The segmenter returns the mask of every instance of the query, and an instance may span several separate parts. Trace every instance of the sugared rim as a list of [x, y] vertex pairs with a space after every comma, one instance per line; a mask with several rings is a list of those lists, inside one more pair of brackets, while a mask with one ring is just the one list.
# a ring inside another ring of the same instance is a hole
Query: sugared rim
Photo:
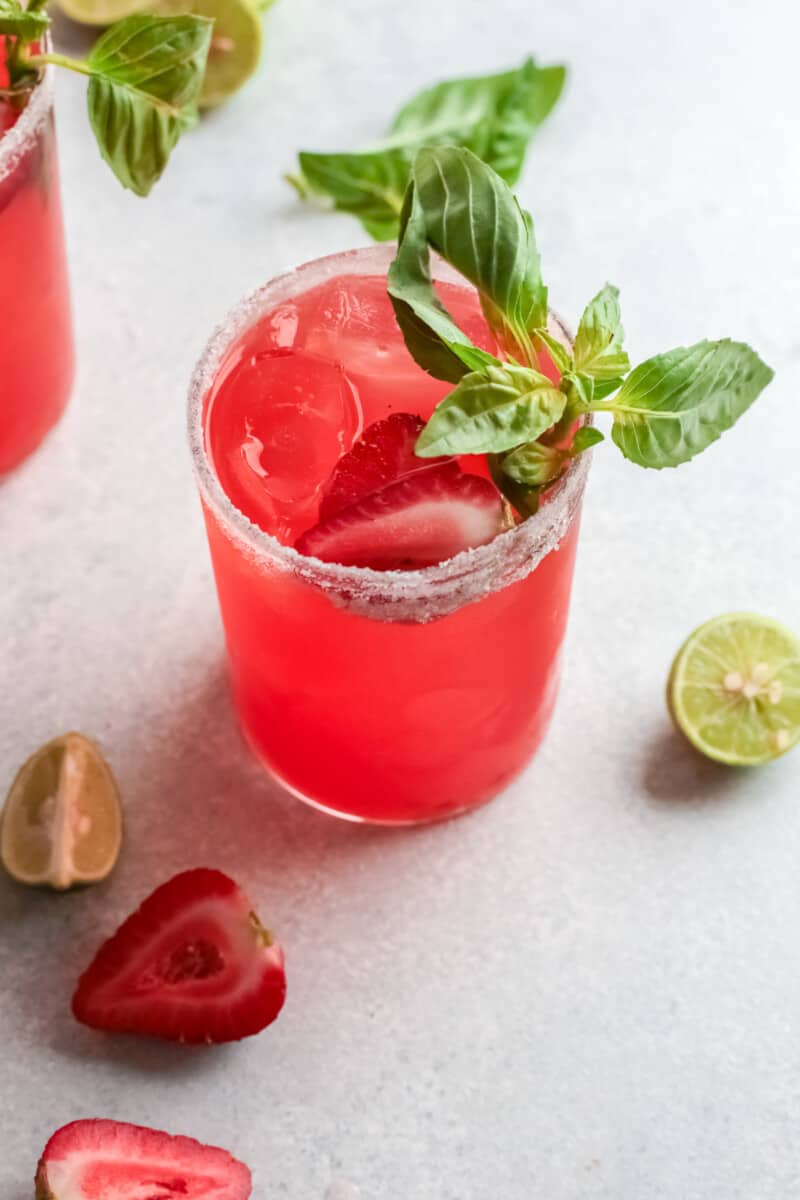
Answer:
[[[188, 436], [200, 495], [246, 555], [299, 575], [307, 581], [365, 603], [406, 606], [415, 600], [431, 602], [444, 590], [450, 598], [449, 609], [469, 581], [483, 591], [493, 590], [529, 573], [563, 538], [579, 505], [590, 463], [590, 452], [581, 454], [554, 488], [547, 502], [536, 514], [482, 546], [462, 552], [441, 564], [408, 571], [382, 570], [331, 563], [302, 555], [256, 525], [232, 503], [215, 475], [205, 447], [203, 403], [229, 348], [242, 334], [271, 309], [305, 289], [357, 267], [363, 274], [384, 275], [395, 253], [395, 245], [382, 243], [325, 256], [281, 273], [242, 299], [211, 334], [192, 375], [188, 403]], [[435, 264], [434, 278], [464, 284], [464, 279], [443, 262]], [[569, 340], [570, 335], [560, 318], [551, 311], [548, 319], [555, 335]]]
[[52, 106], [54, 90], [54, 66], [48, 65], [44, 70], [41, 78], [32, 91], [30, 99], [13, 127], [0, 137], [0, 181], [9, 176], [15, 168], [20, 160], [37, 138]]

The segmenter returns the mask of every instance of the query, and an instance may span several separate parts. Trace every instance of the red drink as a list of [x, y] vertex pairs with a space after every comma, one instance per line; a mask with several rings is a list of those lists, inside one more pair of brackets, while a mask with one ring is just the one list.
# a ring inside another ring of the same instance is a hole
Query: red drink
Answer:
[[[0, 97], [0, 313], [4, 314], [0, 326], [0, 474], [11, 469], [32, 452], [61, 415], [69, 395], [73, 374], [73, 352], [68, 287], [58, 180], [52, 100], [52, 79], [48, 74], [34, 90], [25, 108], [18, 114]], [[0, 87], [7, 83], [4, 39], [0, 36]]]
[[[385, 290], [385, 273], [393, 251], [377, 247], [309, 264], [274, 281], [240, 306], [213, 339], [195, 375], [190, 404], [190, 431], [227, 642], [235, 700], [245, 735], [268, 769], [303, 800], [349, 819], [405, 824], [441, 818], [475, 806], [499, 792], [526, 764], [545, 732], [555, 702], [588, 456], [578, 459], [537, 515], [486, 544], [437, 566], [411, 571], [378, 571], [304, 558], [291, 545], [317, 519], [321, 492], [338, 460], [368, 424], [398, 410], [426, 417], [453, 386], [425, 375], [406, 351]], [[461, 327], [488, 346], [489, 339], [474, 292], [450, 283], [439, 289]], [[479, 459], [468, 470], [486, 469]]]

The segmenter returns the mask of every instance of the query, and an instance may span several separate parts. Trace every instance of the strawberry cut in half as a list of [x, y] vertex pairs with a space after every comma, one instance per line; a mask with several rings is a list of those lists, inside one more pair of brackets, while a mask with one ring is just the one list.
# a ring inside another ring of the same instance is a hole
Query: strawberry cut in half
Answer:
[[404, 412], [397, 412], [368, 426], [360, 438], [338, 462], [326, 486], [319, 508], [319, 520], [327, 520], [346, 508], [399, 479], [448, 464], [453, 475], [461, 473], [457, 461], [450, 457], [423, 458], [415, 455], [414, 447], [425, 425], [420, 417]]
[[492, 483], [485, 478], [452, 470], [451, 463], [402, 478], [320, 522], [297, 539], [296, 548], [302, 554], [347, 566], [370, 567], [381, 570], [415, 569], [437, 564], [464, 550], [487, 543], [508, 526], [501, 497]]
[[175, 1196], [191, 1200], [247, 1200], [252, 1190], [250, 1170], [225, 1150], [205, 1145], [189, 1137], [172, 1135], [140, 1126], [102, 1119], [76, 1121], [61, 1128], [50, 1138], [39, 1162], [36, 1177], [36, 1200], [172, 1200]]
[[72, 1001], [73, 1014], [82, 1023], [103, 1030], [146, 1035], [190, 1043], [233, 1041], [255, 1034], [275, 1020], [283, 1005], [286, 989], [283, 950], [259, 922], [249, 902], [236, 883], [220, 871], [202, 868], [181, 873], [154, 891], [101, 948], [81, 978]]

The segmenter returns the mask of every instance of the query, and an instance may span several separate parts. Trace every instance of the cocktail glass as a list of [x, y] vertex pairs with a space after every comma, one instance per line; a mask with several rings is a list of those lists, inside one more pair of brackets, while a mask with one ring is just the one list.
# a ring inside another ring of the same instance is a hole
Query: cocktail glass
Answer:
[[[430, 378], [414, 363], [402, 342], [384, 287], [392, 247], [376, 246], [318, 260], [276, 278], [241, 302], [212, 336], [193, 375], [189, 403], [189, 434], [225, 631], [235, 705], [246, 739], [269, 772], [300, 799], [339, 817], [380, 824], [412, 824], [441, 819], [473, 808], [499, 793], [526, 765], [543, 737], [555, 705], [589, 454], [578, 457], [535, 515], [480, 547], [423, 570], [387, 571], [345, 566], [301, 556], [290, 543], [316, 519], [320, 491], [337, 459], [369, 423], [400, 409], [427, 417], [452, 385]], [[483, 326], [477, 298], [443, 263], [433, 272], [449, 306], [461, 309], [460, 322]], [[564, 329], [551, 314], [551, 332], [566, 341]], [[471, 458], [465, 468], [486, 470]]]

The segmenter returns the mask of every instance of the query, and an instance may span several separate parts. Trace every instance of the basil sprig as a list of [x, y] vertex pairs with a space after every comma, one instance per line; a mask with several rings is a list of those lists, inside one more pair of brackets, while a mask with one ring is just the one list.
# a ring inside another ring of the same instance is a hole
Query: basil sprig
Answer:
[[[658, 469], [680, 465], [704, 450], [741, 416], [773, 378], [773, 372], [748, 345], [728, 340], [708, 341], [655, 356], [632, 370], [624, 347], [618, 290], [607, 284], [584, 309], [572, 348], [565, 346], [547, 329], [547, 291], [542, 280], [532, 221], [499, 175], [467, 149], [431, 146], [417, 153], [405, 199], [397, 255], [388, 272], [388, 291], [409, 351], [425, 370], [456, 385], [440, 403], [419, 437], [415, 453], [422, 455], [487, 453], [495, 481], [524, 516], [535, 509], [539, 493], [561, 475], [570, 460], [603, 439], [585, 420], [590, 413], [607, 412], [613, 418], [612, 439], [628, 459], [642, 466]], [[504, 359], [479, 348], [460, 330], [436, 293], [429, 267], [433, 250], [476, 287], [483, 311]], [[556, 384], [547, 375], [543, 352], [560, 374]]]
[[107, 29], [83, 61], [57, 53], [31, 53], [30, 44], [40, 39], [51, 23], [49, 16], [33, 3], [24, 10], [17, 0], [0, 0], [0, 34], [5, 34], [11, 45], [7, 58], [11, 91], [33, 86], [40, 71], [50, 63], [89, 76], [88, 97], [89, 119], [101, 152], [121, 183], [139, 195], [147, 195], [162, 173], [180, 136], [194, 122], [210, 46], [213, 21], [193, 15], [161, 17], [148, 14], [131, 15]]
[[302, 197], [324, 197], [338, 210], [357, 216], [370, 236], [379, 241], [396, 238], [405, 194], [416, 152], [423, 146], [458, 145], [469, 149], [492, 166], [502, 179], [513, 185], [518, 180], [531, 139], [556, 104], [563, 88], [566, 72], [563, 66], [540, 67], [529, 57], [517, 68], [497, 74], [444, 81], [424, 90], [407, 102], [396, 116], [387, 136], [375, 146], [359, 152], [331, 153], [300, 152], [298, 174], [286, 176]]

